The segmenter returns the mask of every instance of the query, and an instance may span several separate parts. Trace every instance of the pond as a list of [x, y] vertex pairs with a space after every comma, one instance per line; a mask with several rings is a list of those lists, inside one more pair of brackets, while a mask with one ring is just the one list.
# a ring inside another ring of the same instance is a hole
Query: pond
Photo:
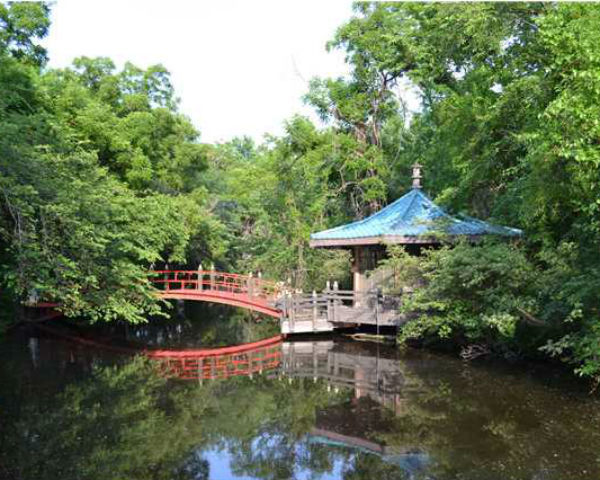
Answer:
[[[272, 337], [279, 331], [273, 321], [223, 308], [189, 305], [170, 319], [157, 320], [138, 327], [119, 325], [80, 329], [61, 321], [15, 329], [0, 340], [0, 478], [17, 480], [122, 479], [350, 479], [545, 479], [568, 480], [600, 478], [600, 401], [570, 376], [541, 366], [499, 365], [483, 362], [466, 364], [453, 357], [352, 340], [341, 336], [300, 338], [284, 341]], [[206, 357], [205, 348], [251, 344], [236, 351]], [[161, 350], [164, 355], [148, 358], [135, 352]], [[197, 349], [196, 355], [177, 356], [178, 351]]]

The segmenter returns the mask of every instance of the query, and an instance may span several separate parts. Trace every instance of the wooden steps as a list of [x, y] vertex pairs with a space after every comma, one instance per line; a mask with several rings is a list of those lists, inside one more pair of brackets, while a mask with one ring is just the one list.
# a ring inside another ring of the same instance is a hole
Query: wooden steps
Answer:
[[332, 332], [334, 329], [334, 325], [325, 319], [318, 319], [315, 323], [311, 320], [302, 320], [296, 321], [292, 324], [289, 320], [285, 319], [281, 321], [281, 333], [285, 335], [292, 334]]

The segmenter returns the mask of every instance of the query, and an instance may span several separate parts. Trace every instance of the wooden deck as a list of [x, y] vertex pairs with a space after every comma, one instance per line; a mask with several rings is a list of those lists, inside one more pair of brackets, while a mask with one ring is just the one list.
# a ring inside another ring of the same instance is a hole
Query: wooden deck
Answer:
[[286, 334], [330, 332], [338, 328], [344, 328], [362, 325], [370, 325], [384, 327], [391, 327], [398, 326], [404, 318], [398, 311], [400, 304], [400, 298], [380, 295], [377, 291], [361, 292], [334, 290], [330, 289], [322, 292], [285, 294], [277, 301], [276, 305], [281, 311], [281, 333]]

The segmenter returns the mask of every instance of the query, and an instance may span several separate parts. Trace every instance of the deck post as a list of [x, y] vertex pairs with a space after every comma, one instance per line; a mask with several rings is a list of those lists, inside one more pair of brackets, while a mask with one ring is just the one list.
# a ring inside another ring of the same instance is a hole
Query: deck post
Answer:
[[210, 288], [211, 290], [215, 290], [215, 267], [214, 262], [212, 265], [211, 263], [210, 276]]
[[280, 331], [284, 338], [287, 336], [287, 333], [284, 333], [284, 324], [286, 320], [289, 320], [288, 311], [287, 289], [285, 287], [282, 283], [281, 290], [278, 299], [279, 300], [275, 300], [275, 305], [277, 305], [277, 301], [281, 302], [282, 308], [279, 318], [279, 323]]
[[334, 291], [334, 298], [332, 308], [333, 306], [332, 317], [332, 321], [335, 322], [337, 321], [337, 306], [339, 302], [337, 296], [339, 289], [339, 285], [337, 281], [334, 281], [333, 289]]
[[248, 275], [248, 281], [247, 279], [248, 285], [247, 290], [249, 298], [252, 299], [254, 293], [253, 290], [254, 290], [253, 287], [254, 282], [253, 281], [253, 274], [251, 271]]
[[286, 289], [286, 319], [288, 322], [288, 329], [291, 334], [292, 330], [291, 321], [292, 314], [291, 293], [290, 291]]
[[287, 289], [286, 288], [285, 297], [285, 311], [286, 319], [290, 320], [289, 319], [291, 315], [291, 292]]
[[295, 297], [294, 293], [292, 293], [290, 299], [291, 300], [290, 317], [289, 323], [290, 327], [290, 333], [294, 333], [295, 329]]
[[331, 296], [330, 292], [331, 288], [331, 284], [329, 280], [326, 283], [325, 293], [326, 305], [326, 317], [328, 322], [331, 322]]
[[198, 266], [197, 281], [197, 289], [200, 290], [202, 289], [202, 265], [200, 262]]
[[312, 293], [313, 312], [312, 319], [312, 325], [313, 333], [316, 329], [317, 317], [318, 312], [317, 309], [317, 294], [315, 290], [313, 290]]
[[375, 295], [375, 309], [376, 329], [376, 333], [379, 337], [379, 304], [381, 293], [381, 289], [377, 287]]
[[261, 282], [262, 274], [260, 270], [259, 270], [257, 274], [257, 279], [255, 293], [258, 297], [259, 296], [263, 293], [262, 291]]

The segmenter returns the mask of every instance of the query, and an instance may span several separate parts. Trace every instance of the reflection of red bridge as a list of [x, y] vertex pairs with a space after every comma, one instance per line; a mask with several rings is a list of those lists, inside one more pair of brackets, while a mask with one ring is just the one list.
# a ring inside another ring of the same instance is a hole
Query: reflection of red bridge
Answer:
[[43, 331], [77, 344], [119, 354], [133, 355], [141, 354], [157, 362], [159, 373], [169, 378], [194, 379], [213, 379], [228, 378], [234, 376], [247, 376], [252, 374], [274, 369], [280, 367], [282, 355], [282, 337], [279, 335], [258, 341], [239, 345], [215, 348], [181, 350], [149, 349], [137, 348], [133, 346], [127, 346], [115, 345], [108, 339], [101, 341], [72, 334], [60, 329], [40, 324], [35, 326]]
[[241, 345], [199, 350], [182, 350], [178, 351], [162, 350], [153, 350], [144, 352], [147, 356], [159, 362], [159, 369], [162, 374], [168, 377], [175, 377], [188, 380], [195, 379], [215, 379], [228, 378], [232, 376], [246, 376], [279, 367], [282, 355], [280, 335], [274, 337], [251, 343]]
[[160, 290], [160, 297], [168, 299], [193, 300], [225, 304], [248, 309], [279, 318], [282, 312], [274, 306], [279, 293], [279, 289], [276, 283], [247, 275], [232, 274], [214, 271], [195, 270], [189, 271], [163, 270], [154, 272], [152, 281]]

